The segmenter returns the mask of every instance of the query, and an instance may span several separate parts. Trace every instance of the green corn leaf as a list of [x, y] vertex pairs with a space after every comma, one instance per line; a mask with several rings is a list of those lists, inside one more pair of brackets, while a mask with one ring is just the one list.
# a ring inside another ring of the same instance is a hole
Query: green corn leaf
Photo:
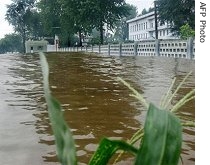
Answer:
[[57, 149], [58, 158], [62, 165], [76, 165], [77, 163], [76, 156], [76, 152], [74, 140], [68, 126], [63, 117], [62, 108], [59, 102], [53, 97], [52, 96], [49, 87], [49, 73], [48, 64], [46, 58], [43, 53], [40, 53], [40, 57], [44, 82], [44, 86], [45, 98], [47, 103], [49, 116], [51, 124], [52, 124], [52, 128], [55, 138], [56, 145]]
[[137, 154], [137, 149], [130, 145], [125, 142], [118, 140], [110, 140], [106, 138], [104, 138], [100, 143], [98, 148], [91, 159], [89, 163], [89, 165], [106, 165], [110, 159], [117, 150], [121, 150], [128, 151], [134, 154]]
[[144, 136], [139, 150], [138, 153], [135, 164], [138, 165], [177, 165], [179, 160], [181, 150], [182, 136], [182, 128], [179, 119], [175, 116], [169, 111], [164, 110], [160, 110], [157, 108], [152, 104], [150, 104], [146, 119], [144, 130]]

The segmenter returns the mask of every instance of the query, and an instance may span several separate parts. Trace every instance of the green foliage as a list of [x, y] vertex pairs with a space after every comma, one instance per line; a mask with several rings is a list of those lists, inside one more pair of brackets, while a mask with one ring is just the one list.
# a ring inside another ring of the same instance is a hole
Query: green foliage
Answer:
[[58, 0], [40, 0], [37, 4], [38, 9], [40, 10], [39, 14], [40, 14], [41, 19], [44, 29], [44, 33], [48, 36], [53, 36], [53, 38], [55, 34], [59, 34], [60, 31], [57, 29], [52, 27], [61, 27], [60, 20], [61, 10], [61, 6]]
[[85, 9], [83, 13], [88, 23], [89, 24], [93, 25], [93, 27], [100, 31], [100, 43], [103, 44], [104, 40], [104, 27], [106, 24], [106, 28], [110, 30], [114, 29], [115, 25], [116, 22], [118, 21], [123, 17], [129, 15], [129, 10], [130, 8], [126, 5], [125, 0], [108, 0], [104, 1], [100, 0], [94, 0], [90, 1], [86, 1], [85, 5], [82, 6], [85, 8]]
[[128, 32], [129, 31], [128, 26], [126, 22], [128, 20], [136, 17], [137, 15], [137, 9], [136, 7], [132, 5], [126, 4], [128, 9], [129, 9], [129, 13], [128, 16], [123, 17], [118, 21], [115, 23], [114, 35], [113, 37], [115, 41], [120, 42], [124, 42], [129, 38], [128, 35], [129, 35]]
[[144, 8], [141, 13], [141, 15], [147, 14], [147, 10]]
[[188, 25], [190, 24], [186, 24], [180, 27], [180, 33], [181, 39], [188, 39], [190, 37], [194, 37], [195, 35], [195, 31]]
[[173, 115], [170, 111], [165, 110], [161, 110], [157, 108], [152, 104], [150, 104], [149, 109], [147, 113], [146, 121], [144, 127], [144, 134], [142, 142], [139, 149], [135, 164], [138, 165], [138, 164], [149, 165], [177, 165], [179, 160], [181, 150], [182, 136], [182, 128], [179, 119]]
[[131, 145], [127, 143], [120, 140], [110, 140], [106, 138], [104, 138], [100, 143], [98, 148], [96, 152], [94, 154], [89, 163], [89, 165], [106, 165], [111, 158], [116, 152], [118, 150], [122, 150], [130, 152], [136, 155], [138, 150]]
[[[127, 27], [125, 22], [128, 17], [131, 16], [136, 13], [136, 9], [131, 5], [126, 4], [124, 0], [79, 0], [38, 0], [40, 1], [32, 0], [18, 0], [13, 2], [7, 6], [8, 8], [6, 15], [8, 22], [14, 26], [15, 31], [21, 35], [23, 43], [23, 47], [25, 47], [25, 41], [30, 38], [31, 39], [38, 39], [41, 37], [53, 37], [56, 33], [60, 39], [60, 43], [63, 45], [71, 46], [78, 42], [79, 42], [80, 47], [85, 36], [90, 36], [92, 29], [96, 29], [100, 32], [98, 36], [93, 38], [100, 38], [100, 43], [104, 43], [105, 29], [112, 30], [116, 28], [116, 24], [119, 24], [118, 28], [122, 27], [121, 32], [117, 35], [124, 40], [129, 37], [126, 36]], [[118, 23], [122, 17], [121, 24]], [[78, 41], [75, 41], [75, 38], [78, 38]], [[118, 32], [118, 29], [115, 31]]]
[[18, 0], [20, 1], [15, 1], [6, 7], [8, 8], [6, 14], [6, 18], [11, 25], [13, 25], [14, 28], [16, 32], [17, 32], [21, 35], [23, 43], [23, 51], [25, 51], [25, 42], [27, 38], [27, 31], [29, 30], [30, 24], [31, 14], [31, 10], [32, 10], [34, 6], [35, 0], [21, 0], [23, 1]]
[[104, 1], [100, 0], [80, 0], [82, 1], [74, 0], [62, 0], [58, 2], [62, 9], [61, 13], [60, 11], [61, 20], [60, 22], [64, 29], [67, 29], [67, 26], [72, 33], [78, 33], [80, 40], [80, 44], [82, 39], [82, 35], [86, 35], [86, 34], [91, 32], [91, 30], [95, 28], [99, 31], [100, 31], [100, 43], [103, 43], [104, 38], [104, 26], [106, 25], [108, 29], [112, 30], [115, 26], [115, 23], [121, 18], [128, 15], [129, 13], [128, 14], [129, 9], [124, 0], [108, 0]]
[[40, 13], [39, 13], [35, 10], [31, 10], [30, 15], [29, 17], [28, 15], [28, 19], [27, 34], [27, 38], [33, 39], [36, 40], [44, 36], [45, 36], [44, 27], [42, 23], [41, 17]]
[[171, 0], [157, 0], [158, 8], [157, 8], [159, 16], [160, 21], [162, 22], [166, 22], [170, 23], [172, 29], [175, 34], [179, 34], [180, 28], [182, 26], [186, 24], [190, 24], [189, 25], [194, 31], [195, 27], [195, 0], [184, 0], [186, 1], [180, 0], [175, 0], [177, 1]]
[[5, 35], [5, 37], [1, 39], [0, 40], [0, 53], [13, 52], [22, 52], [23, 50], [21, 40], [22, 42], [21, 36], [17, 34], [13, 33], [14, 34], [9, 34]]
[[150, 7], [147, 11], [145, 8], [144, 8], [140, 14], [137, 16], [141, 16], [149, 13], [153, 11], [154, 11], [155, 8]]

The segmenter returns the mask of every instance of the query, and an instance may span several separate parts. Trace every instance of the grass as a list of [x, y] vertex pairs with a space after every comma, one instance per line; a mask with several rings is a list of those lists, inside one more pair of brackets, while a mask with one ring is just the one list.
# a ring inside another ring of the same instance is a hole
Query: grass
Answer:
[[[165, 96], [163, 97], [159, 108], [151, 103], [149, 103], [133, 88], [127, 82], [120, 78], [117, 79], [132, 91], [132, 96], [136, 98], [148, 109], [146, 118], [144, 128], [140, 128], [128, 141], [116, 140], [111, 140], [107, 138], [102, 139], [96, 151], [89, 162], [89, 165], [106, 165], [115, 153], [119, 150], [123, 151], [118, 157], [117, 161], [120, 157], [123, 152], [129, 152], [133, 154], [135, 158], [134, 164], [149, 165], [177, 165], [179, 161], [181, 151], [182, 139], [182, 125], [186, 125], [193, 126], [193, 123], [181, 123], [180, 119], [174, 114], [187, 102], [194, 98], [194, 90], [191, 91], [185, 96], [174, 106], [169, 110], [168, 105], [189, 76], [189, 73], [185, 78], [180, 84], [172, 95], [169, 94], [174, 84], [175, 80], [173, 80], [172, 84]], [[42, 53], [40, 53], [40, 57], [42, 69], [45, 98], [47, 103], [50, 120], [55, 138], [56, 145], [56, 149], [58, 158], [62, 165], [77, 165], [76, 149], [74, 141], [71, 130], [64, 119], [62, 111], [60, 104], [51, 94], [49, 87], [49, 70], [47, 61], [45, 55]], [[138, 141], [140, 141], [140, 144], [138, 148], [134, 147], [134, 144]]]

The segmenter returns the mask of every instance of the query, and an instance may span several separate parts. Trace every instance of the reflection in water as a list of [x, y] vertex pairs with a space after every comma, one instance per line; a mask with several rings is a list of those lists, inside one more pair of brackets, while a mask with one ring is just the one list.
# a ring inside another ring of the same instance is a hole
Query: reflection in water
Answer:
[[[137, 100], [129, 96], [130, 91], [116, 80], [117, 77], [121, 77], [128, 82], [144, 96], [148, 100], [158, 105], [162, 95], [167, 91], [173, 78], [176, 77], [177, 85], [189, 71], [193, 70], [193, 74], [171, 103], [173, 105], [194, 86], [194, 61], [184, 59], [180, 59], [155, 57], [123, 57], [99, 56], [87, 54], [71, 53], [49, 53], [47, 56], [50, 68], [50, 84], [53, 95], [62, 103], [65, 118], [71, 128], [76, 140], [78, 161], [86, 164], [96, 149], [99, 142], [104, 136], [114, 139], [121, 139], [125, 140], [129, 139], [144, 122], [146, 111]], [[1, 140], [0, 145], [0, 164], [14, 164], [18, 161], [22, 164], [58, 164], [55, 154], [54, 138], [50, 126], [45, 101], [43, 95], [41, 72], [38, 55], [34, 55], [22, 56], [18, 55], [14, 56], [10, 55], [8, 56], [2, 56], [0, 63], [0, 97], [2, 106], [0, 120], [0, 136]], [[195, 146], [194, 129], [184, 128], [184, 139], [182, 157], [185, 164], [194, 164], [194, 154]], [[194, 120], [194, 100], [188, 104], [184, 106], [178, 114], [182, 119], [186, 118]], [[130, 155], [125, 155], [119, 164], [131, 164]]]

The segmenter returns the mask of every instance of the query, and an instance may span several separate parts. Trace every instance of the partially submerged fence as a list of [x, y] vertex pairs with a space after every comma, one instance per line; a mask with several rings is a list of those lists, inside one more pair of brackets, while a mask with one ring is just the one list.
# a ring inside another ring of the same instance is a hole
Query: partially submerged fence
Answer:
[[152, 40], [142, 41], [131, 43], [101, 45], [94, 46], [76, 47], [61, 48], [57, 51], [70, 51], [79, 52], [77, 51], [94, 52], [99, 53], [107, 55], [120, 56], [162, 56], [166, 57], [183, 58], [194, 59], [195, 57], [195, 44], [194, 39], [190, 38], [187, 40]]

